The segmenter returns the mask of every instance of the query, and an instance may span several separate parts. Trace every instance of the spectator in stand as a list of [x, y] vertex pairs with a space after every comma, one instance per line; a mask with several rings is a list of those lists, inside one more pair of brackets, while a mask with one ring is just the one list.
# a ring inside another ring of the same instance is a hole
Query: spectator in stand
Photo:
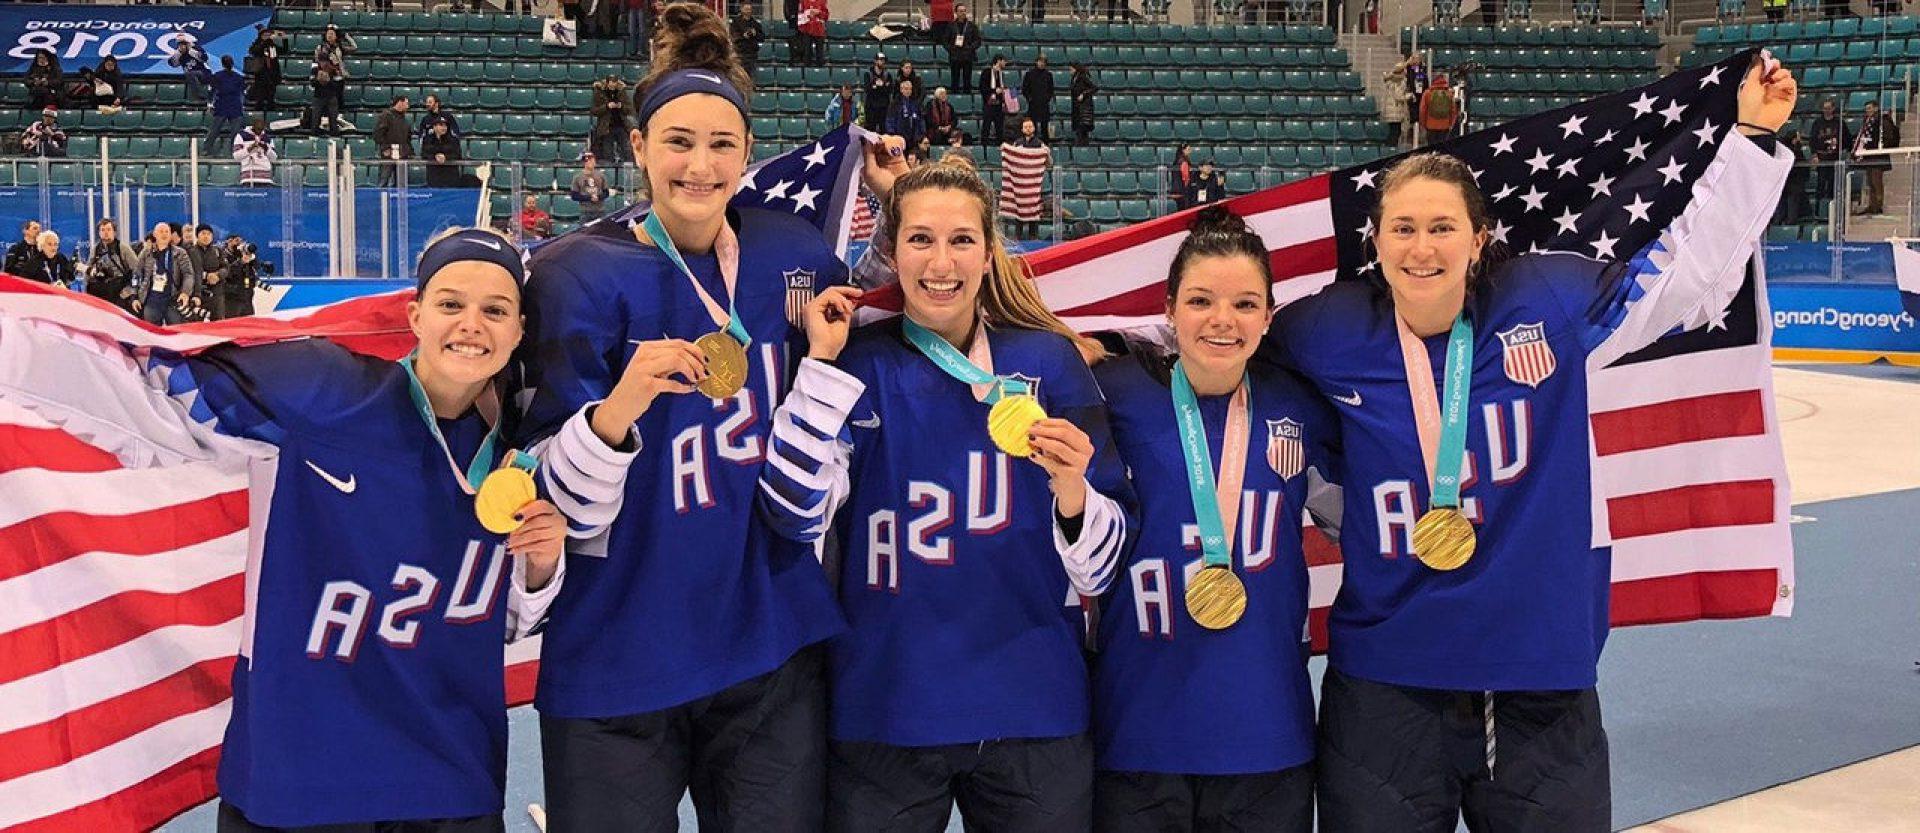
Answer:
[[329, 22], [323, 32], [321, 42], [316, 46], [313, 57], [314, 63], [327, 62], [337, 65], [340, 69], [339, 73], [341, 80], [349, 76], [346, 60], [347, 56], [357, 52], [357, 44], [353, 37], [343, 31], [335, 24]]
[[1788, 0], [1762, 0], [1763, 10], [1769, 23], [1778, 23], [1784, 19], [1788, 4]]
[[928, 35], [933, 44], [946, 44], [951, 42], [955, 13], [956, 0], [930, 0], [928, 14]]
[[887, 112], [884, 130], [885, 134], [901, 136], [907, 148], [914, 148], [926, 134], [927, 130], [925, 117], [918, 102], [914, 83], [909, 80], [901, 80], [898, 90], [898, 94]]
[[1004, 135], [1004, 124], [1007, 114], [1006, 99], [1011, 93], [1005, 82], [1006, 56], [995, 54], [989, 67], [981, 71], [979, 89], [982, 99], [982, 119], [980, 140], [982, 145], [990, 147], [1002, 143]]
[[1220, 201], [1227, 196], [1223, 173], [1215, 169], [1210, 159], [1200, 163], [1199, 169], [1188, 185], [1186, 203], [1187, 207], [1197, 207]]
[[631, 144], [628, 138], [632, 125], [627, 113], [627, 84], [616, 75], [608, 75], [593, 84], [593, 102], [590, 111], [595, 120], [590, 137], [590, 150], [617, 163], [631, 161]]
[[1046, 169], [1051, 168], [1051, 157], [1048, 153], [1038, 167], [1022, 170], [1021, 166], [1008, 162], [1007, 147], [1045, 150], [1047, 146], [1039, 135], [1033, 118], [1022, 118], [1020, 122], [1020, 136], [1004, 144], [1002, 153], [1003, 167], [999, 212], [1001, 217], [1012, 221], [1014, 236], [1033, 241], [1039, 237], [1039, 223], [1048, 202], [1041, 190]]
[[203, 153], [212, 155], [229, 146], [233, 138], [244, 126], [244, 108], [246, 89], [246, 80], [244, 75], [234, 69], [233, 57], [222, 54], [220, 61], [222, 69], [213, 75], [211, 81], [213, 96], [212, 118], [204, 142]]
[[1051, 143], [1050, 122], [1052, 102], [1055, 91], [1055, 80], [1049, 68], [1046, 56], [1040, 53], [1035, 59], [1034, 66], [1027, 71], [1022, 78], [1021, 91], [1029, 117], [1035, 122], [1038, 135], [1043, 143]]
[[1831, 200], [1835, 198], [1834, 174], [1843, 153], [1853, 145], [1852, 133], [1838, 113], [1835, 101], [1830, 98], [1822, 101], [1820, 115], [1815, 118], [1809, 131], [1811, 138], [1810, 146], [1815, 166], [1813, 180], [1815, 200]]
[[168, 65], [180, 68], [185, 81], [188, 98], [195, 103], [206, 102], [208, 98], [208, 84], [211, 78], [207, 54], [192, 35], [182, 32], [177, 34], [174, 51], [167, 60]]
[[56, 108], [50, 105], [41, 110], [42, 119], [28, 126], [19, 141], [24, 155], [47, 158], [63, 158], [68, 155], [67, 146], [69, 138], [67, 132], [57, 123], [58, 112]]
[[630, 58], [647, 58], [651, 33], [652, 0], [620, 0], [620, 9], [624, 22], [623, 28], [626, 35], [627, 53]]
[[97, 223], [95, 243], [91, 259], [80, 267], [86, 279], [86, 292], [131, 313], [132, 281], [138, 259], [132, 247], [117, 237], [117, 224], [110, 218], [103, 218]]
[[754, 17], [752, 4], [744, 2], [739, 5], [737, 13], [729, 22], [730, 35], [737, 54], [743, 66], [751, 77], [755, 73], [763, 41], [767, 38], [767, 34], [761, 22]]
[[236, 234], [231, 234], [227, 237], [225, 256], [230, 269], [224, 285], [224, 309], [228, 318], [254, 315], [254, 294], [261, 282], [261, 276], [268, 267], [258, 261], [256, 245], [246, 241]]
[[802, 0], [796, 26], [803, 49], [795, 60], [795, 64], [802, 63], [814, 66], [826, 66], [826, 38], [829, 13], [827, 0]]
[[216, 320], [226, 317], [224, 282], [229, 273], [224, 248], [216, 243], [214, 231], [210, 225], [202, 224], [196, 228], [194, 241], [186, 247], [200, 280], [198, 298], [201, 307], [207, 310], [211, 319]]
[[876, 53], [870, 66], [863, 76], [863, 101], [862, 126], [868, 130], [877, 132], [881, 130], [897, 91], [897, 81], [888, 68], [886, 56], [882, 53]]
[[550, 214], [540, 208], [537, 195], [527, 194], [524, 198], [523, 205], [517, 217], [517, 223], [523, 240], [538, 240], [551, 236], [553, 223]]
[[1799, 128], [1790, 123], [1780, 131], [1779, 145], [1793, 155], [1794, 165], [1787, 177], [1783, 195], [1772, 222], [1781, 225], [1796, 225], [1809, 213], [1808, 192], [1809, 169], [1806, 144]]
[[61, 102], [63, 75], [57, 59], [51, 51], [43, 49], [35, 52], [25, 78], [29, 99], [28, 104], [30, 109], [52, 107], [57, 108]]
[[896, 81], [896, 88], [900, 95], [907, 95], [905, 88], [907, 83], [911, 82], [915, 103], [924, 109], [925, 99], [929, 88], [915, 69], [912, 60], [903, 60]]
[[[112, 95], [112, 101], [103, 106], [125, 107], [128, 103], [128, 87], [117, 58], [111, 55], [104, 57], [95, 71], [96, 95], [107, 94]], [[100, 85], [104, 85], [104, 91]]]
[[345, 81], [340, 64], [325, 60], [315, 60], [310, 84], [313, 90], [313, 130], [325, 129], [330, 135], [339, 135], [345, 94]]
[[1075, 145], [1091, 145], [1095, 118], [1095, 95], [1098, 89], [1087, 65], [1073, 62], [1070, 84], [1071, 111], [1070, 116]]
[[381, 159], [390, 163], [380, 165], [380, 187], [391, 187], [397, 182], [397, 170], [404, 161], [413, 158], [412, 127], [406, 115], [411, 103], [406, 96], [397, 96], [392, 101], [389, 108], [383, 111], [376, 122], [373, 134], [374, 147]]
[[79, 77], [67, 88], [66, 99], [69, 105], [76, 108], [96, 108], [104, 112], [117, 112], [118, 100], [111, 87], [100, 79], [97, 73], [91, 68], [84, 67], [80, 70]]
[[1191, 158], [1191, 146], [1183, 143], [1177, 147], [1174, 164], [1169, 168], [1167, 190], [1176, 211], [1191, 207], [1189, 196], [1191, 188], [1196, 179], [1194, 165]]
[[1877, 102], [1869, 101], [1864, 108], [1862, 123], [1855, 131], [1851, 165], [1862, 170], [1866, 180], [1863, 192], [1863, 204], [1853, 214], [1884, 214], [1885, 186], [1885, 175], [1891, 167], [1891, 157], [1879, 154], [1868, 155], [1862, 152], [1897, 147], [1900, 142], [1898, 125], [1891, 116], [1882, 112]]
[[1046, 0], [1028, 0], [1029, 4], [1029, 10], [1030, 22], [1036, 24], [1043, 22], [1046, 14]]
[[859, 100], [855, 95], [851, 85], [843, 83], [825, 110], [824, 115], [829, 130], [858, 123], [861, 117]]
[[0, 270], [8, 274], [22, 275], [28, 259], [37, 247], [37, 239], [43, 228], [38, 220], [27, 220], [21, 224], [21, 239], [8, 248], [5, 255], [4, 264], [0, 264]]
[[155, 224], [151, 238], [136, 264], [133, 303], [135, 312], [150, 324], [175, 325], [184, 321], [183, 313], [197, 293], [198, 282], [189, 253], [179, 245], [173, 224], [163, 221]]
[[929, 142], [932, 146], [939, 147], [950, 145], [960, 131], [957, 121], [957, 113], [948, 98], [947, 88], [941, 87], [935, 89], [932, 97], [928, 100], [924, 111]]
[[1401, 111], [1405, 116], [1400, 124], [1401, 130], [1400, 143], [1408, 147], [1416, 147], [1418, 142], [1416, 130], [1421, 101], [1429, 86], [1429, 79], [1422, 52], [1414, 50], [1384, 76], [1388, 80], [1398, 80], [1402, 86]]
[[973, 92], [975, 79], [973, 74], [978, 50], [984, 41], [980, 28], [971, 20], [967, 5], [961, 3], [954, 8], [955, 17], [950, 33], [939, 40], [948, 57], [950, 73], [949, 85], [956, 95]]
[[458, 138], [463, 136], [455, 116], [443, 108], [437, 95], [429, 93], [424, 96], [425, 111], [416, 127], [417, 136], [422, 144], [431, 133], [435, 123], [445, 123], [451, 136]]
[[285, 34], [263, 24], [256, 26], [256, 37], [249, 47], [245, 69], [252, 78], [249, 94], [253, 108], [264, 111], [277, 107], [277, 89], [284, 79], [283, 59], [286, 52]]
[[241, 168], [240, 185], [251, 187], [273, 187], [272, 167], [277, 159], [277, 150], [268, 131], [264, 117], [256, 116], [251, 125], [233, 138], [232, 155]]
[[580, 207], [580, 215], [583, 221], [589, 221], [600, 218], [605, 212], [605, 203], [610, 194], [609, 186], [603, 174], [597, 168], [595, 153], [587, 152], [583, 157], [583, 168], [572, 180], [569, 190], [569, 195]]
[[460, 139], [451, 133], [447, 122], [436, 122], [421, 143], [420, 156], [427, 161], [426, 182], [428, 187], [444, 188], [461, 187], [463, 178], [461, 168], [457, 163], [463, 158]]
[[1456, 100], [1445, 74], [1434, 77], [1432, 84], [1421, 98], [1419, 104], [1419, 124], [1426, 133], [1429, 142], [1442, 140], [1453, 130], [1459, 114]]
[[76, 278], [76, 270], [71, 260], [60, 251], [60, 237], [52, 230], [43, 230], [36, 236], [36, 248], [28, 253], [23, 270], [18, 276], [30, 280], [38, 281], [62, 288], [71, 288]]

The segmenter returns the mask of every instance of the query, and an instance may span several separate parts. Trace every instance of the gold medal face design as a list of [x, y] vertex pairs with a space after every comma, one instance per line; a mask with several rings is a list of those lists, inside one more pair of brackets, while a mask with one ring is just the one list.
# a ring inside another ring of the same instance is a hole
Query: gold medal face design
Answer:
[[1028, 438], [1029, 432], [1035, 423], [1048, 416], [1036, 398], [1026, 393], [1002, 398], [993, 405], [988, 416], [988, 430], [991, 439], [1000, 450], [1012, 456], [1025, 458], [1033, 454]]
[[741, 343], [724, 331], [716, 331], [699, 337], [694, 343], [706, 357], [708, 376], [695, 384], [700, 392], [713, 399], [724, 399], [732, 396], [742, 388], [747, 378], [748, 360], [746, 352]]
[[1466, 564], [1474, 554], [1476, 543], [1476, 534], [1471, 522], [1454, 507], [1440, 507], [1431, 509], [1420, 517], [1415, 526], [1413, 536], [1413, 552], [1419, 560], [1430, 568], [1440, 571], [1454, 570]]
[[507, 534], [517, 530], [523, 523], [512, 516], [537, 498], [537, 491], [532, 475], [521, 468], [506, 466], [494, 471], [484, 479], [475, 496], [475, 513], [483, 527], [496, 534]]
[[1207, 567], [1200, 570], [1188, 584], [1185, 593], [1185, 603], [1190, 616], [1201, 626], [1214, 630], [1222, 630], [1235, 624], [1243, 615], [1247, 605], [1246, 591], [1241, 580], [1231, 569], [1223, 567]]

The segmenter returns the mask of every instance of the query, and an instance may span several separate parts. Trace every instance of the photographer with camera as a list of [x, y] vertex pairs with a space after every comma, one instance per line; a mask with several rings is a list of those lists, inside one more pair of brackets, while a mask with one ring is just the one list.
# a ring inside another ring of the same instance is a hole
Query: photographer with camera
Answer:
[[133, 280], [139, 259], [132, 246], [118, 237], [116, 222], [110, 218], [102, 218], [96, 226], [96, 239], [91, 258], [82, 264], [79, 269], [85, 277], [86, 293], [102, 299], [132, 314]]
[[223, 294], [224, 314], [228, 318], [254, 315], [254, 295], [256, 290], [265, 285], [265, 276], [272, 274], [273, 265], [258, 258], [256, 245], [245, 240], [239, 234], [229, 234], [224, 245], [228, 268], [227, 275], [219, 289]]

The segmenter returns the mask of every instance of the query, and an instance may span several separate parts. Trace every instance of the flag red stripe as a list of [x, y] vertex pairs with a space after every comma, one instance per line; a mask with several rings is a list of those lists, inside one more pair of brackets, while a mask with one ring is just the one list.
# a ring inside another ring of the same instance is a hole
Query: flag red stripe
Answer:
[[1274, 281], [1278, 282], [1301, 276], [1331, 271], [1338, 267], [1338, 246], [1335, 238], [1327, 237], [1270, 250], [1269, 259]]
[[1306, 564], [1311, 567], [1338, 564], [1342, 562], [1341, 553], [1338, 545], [1317, 528], [1307, 527], [1303, 533], [1303, 545]]
[[123, 644], [151, 631], [173, 625], [211, 626], [230, 621], [244, 614], [244, 572], [229, 576], [181, 593], [127, 592], [98, 601], [65, 614], [0, 635], [0, 684], [15, 681]]
[[148, 555], [167, 552], [210, 540], [246, 528], [248, 517], [248, 492], [242, 489], [189, 502], [126, 515], [102, 516], [79, 512], [54, 512], [24, 520], [0, 530], [0, 552], [10, 556], [0, 563], [0, 580], [10, 579], [85, 552], [107, 552], [131, 555]]
[[1774, 519], [1775, 484], [1770, 480], [1761, 479], [1702, 484], [1610, 498], [1607, 502], [1612, 536], [1615, 540], [1693, 529], [1771, 523]]
[[217, 792], [216, 777], [220, 749], [217, 744], [190, 756], [129, 788], [84, 805], [12, 828], [11, 833], [75, 833], [106, 830], [147, 830], [155, 828], [206, 800]]
[[1746, 390], [1673, 400], [1594, 414], [1590, 417], [1597, 456], [1603, 456], [1707, 440], [1763, 435], [1765, 431], [1765, 402], [1759, 390]]
[[231, 676], [237, 657], [225, 656], [203, 661], [139, 689], [67, 713], [54, 720], [0, 734], [0, 749], [8, 750], [0, 759], [0, 782], [36, 771], [56, 767], [111, 745], [174, 718], [215, 706], [231, 697]]
[[0, 423], [0, 473], [30, 468], [73, 473], [93, 473], [115, 470], [122, 467], [112, 454], [86, 443], [58, 428]]
[[[1072, 242], [1050, 247], [1025, 256], [1036, 275], [1042, 276], [1146, 243], [1188, 229], [1194, 209], [1189, 209]], [[1242, 216], [1328, 198], [1331, 178], [1323, 175], [1232, 199], [1226, 203]]]
[[1615, 627], [1685, 621], [1699, 619], [1723, 619], [1767, 616], [1771, 614], [1779, 591], [1779, 578], [1774, 568], [1701, 572], [1655, 578], [1615, 582], [1612, 586], [1610, 621]]
[[1327, 651], [1329, 642], [1328, 633], [1328, 617], [1331, 609], [1327, 607], [1309, 609], [1308, 628], [1312, 653], [1324, 655]]
[[505, 688], [508, 707], [528, 704], [533, 700], [536, 688], [539, 669], [539, 660], [531, 660], [507, 666], [505, 670]]

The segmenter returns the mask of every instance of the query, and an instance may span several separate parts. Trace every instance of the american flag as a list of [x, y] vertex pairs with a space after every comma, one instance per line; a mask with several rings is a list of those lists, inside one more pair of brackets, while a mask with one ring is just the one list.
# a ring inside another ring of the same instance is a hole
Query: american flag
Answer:
[[1043, 217], [1043, 179], [1051, 160], [1051, 151], [1046, 147], [1026, 147], [1011, 143], [1001, 145], [1001, 163], [1002, 167], [999, 212], [1000, 216], [1025, 222], [1035, 222]]
[[[30, 830], [133, 830], [150, 828], [210, 797], [228, 696], [227, 675], [238, 644], [246, 498], [240, 475], [190, 467], [130, 468], [8, 402], [0, 401], [0, 610], [0, 824]], [[1787, 614], [1793, 585], [1784, 463], [1771, 397], [1769, 320], [1755, 278], [1725, 307], [1596, 373], [1590, 395], [1596, 543], [1614, 546], [1613, 622], [1627, 624]], [[1678, 213], [1734, 111], [1734, 89], [1751, 53], [1634, 90], [1530, 118], [1439, 146], [1477, 168], [1510, 248], [1572, 248], [1624, 257], [1641, 249]], [[398, 356], [411, 346], [402, 308], [408, 292], [360, 298], [323, 308], [164, 331], [135, 322], [86, 297], [6, 278], [0, 281], [0, 314], [52, 319], [128, 342], [189, 351], [231, 339], [245, 343], [320, 334], [372, 355]], [[1191, 219], [1182, 213], [1029, 254], [1042, 296], [1078, 330], [1143, 329], [1163, 319], [1164, 272]], [[1302, 298], [1339, 277], [1358, 279], [1368, 270], [1364, 214], [1384, 161], [1239, 197], [1229, 204], [1269, 241], [1280, 299]], [[851, 227], [859, 168], [858, 133], [843, 129], [758, 167], [736, 200], [805, 216], [843, 254]], [[1317, 534], [1308, 534], [1313, 636], [1323, 646], [1325, 613], [1339, 585], [1339, 551]], [[537, 640], [509, 647], [509, 696], [523, 702], [530, 694]], [[640, 214], [631, 208], [602, 221], [634, 222]]]

